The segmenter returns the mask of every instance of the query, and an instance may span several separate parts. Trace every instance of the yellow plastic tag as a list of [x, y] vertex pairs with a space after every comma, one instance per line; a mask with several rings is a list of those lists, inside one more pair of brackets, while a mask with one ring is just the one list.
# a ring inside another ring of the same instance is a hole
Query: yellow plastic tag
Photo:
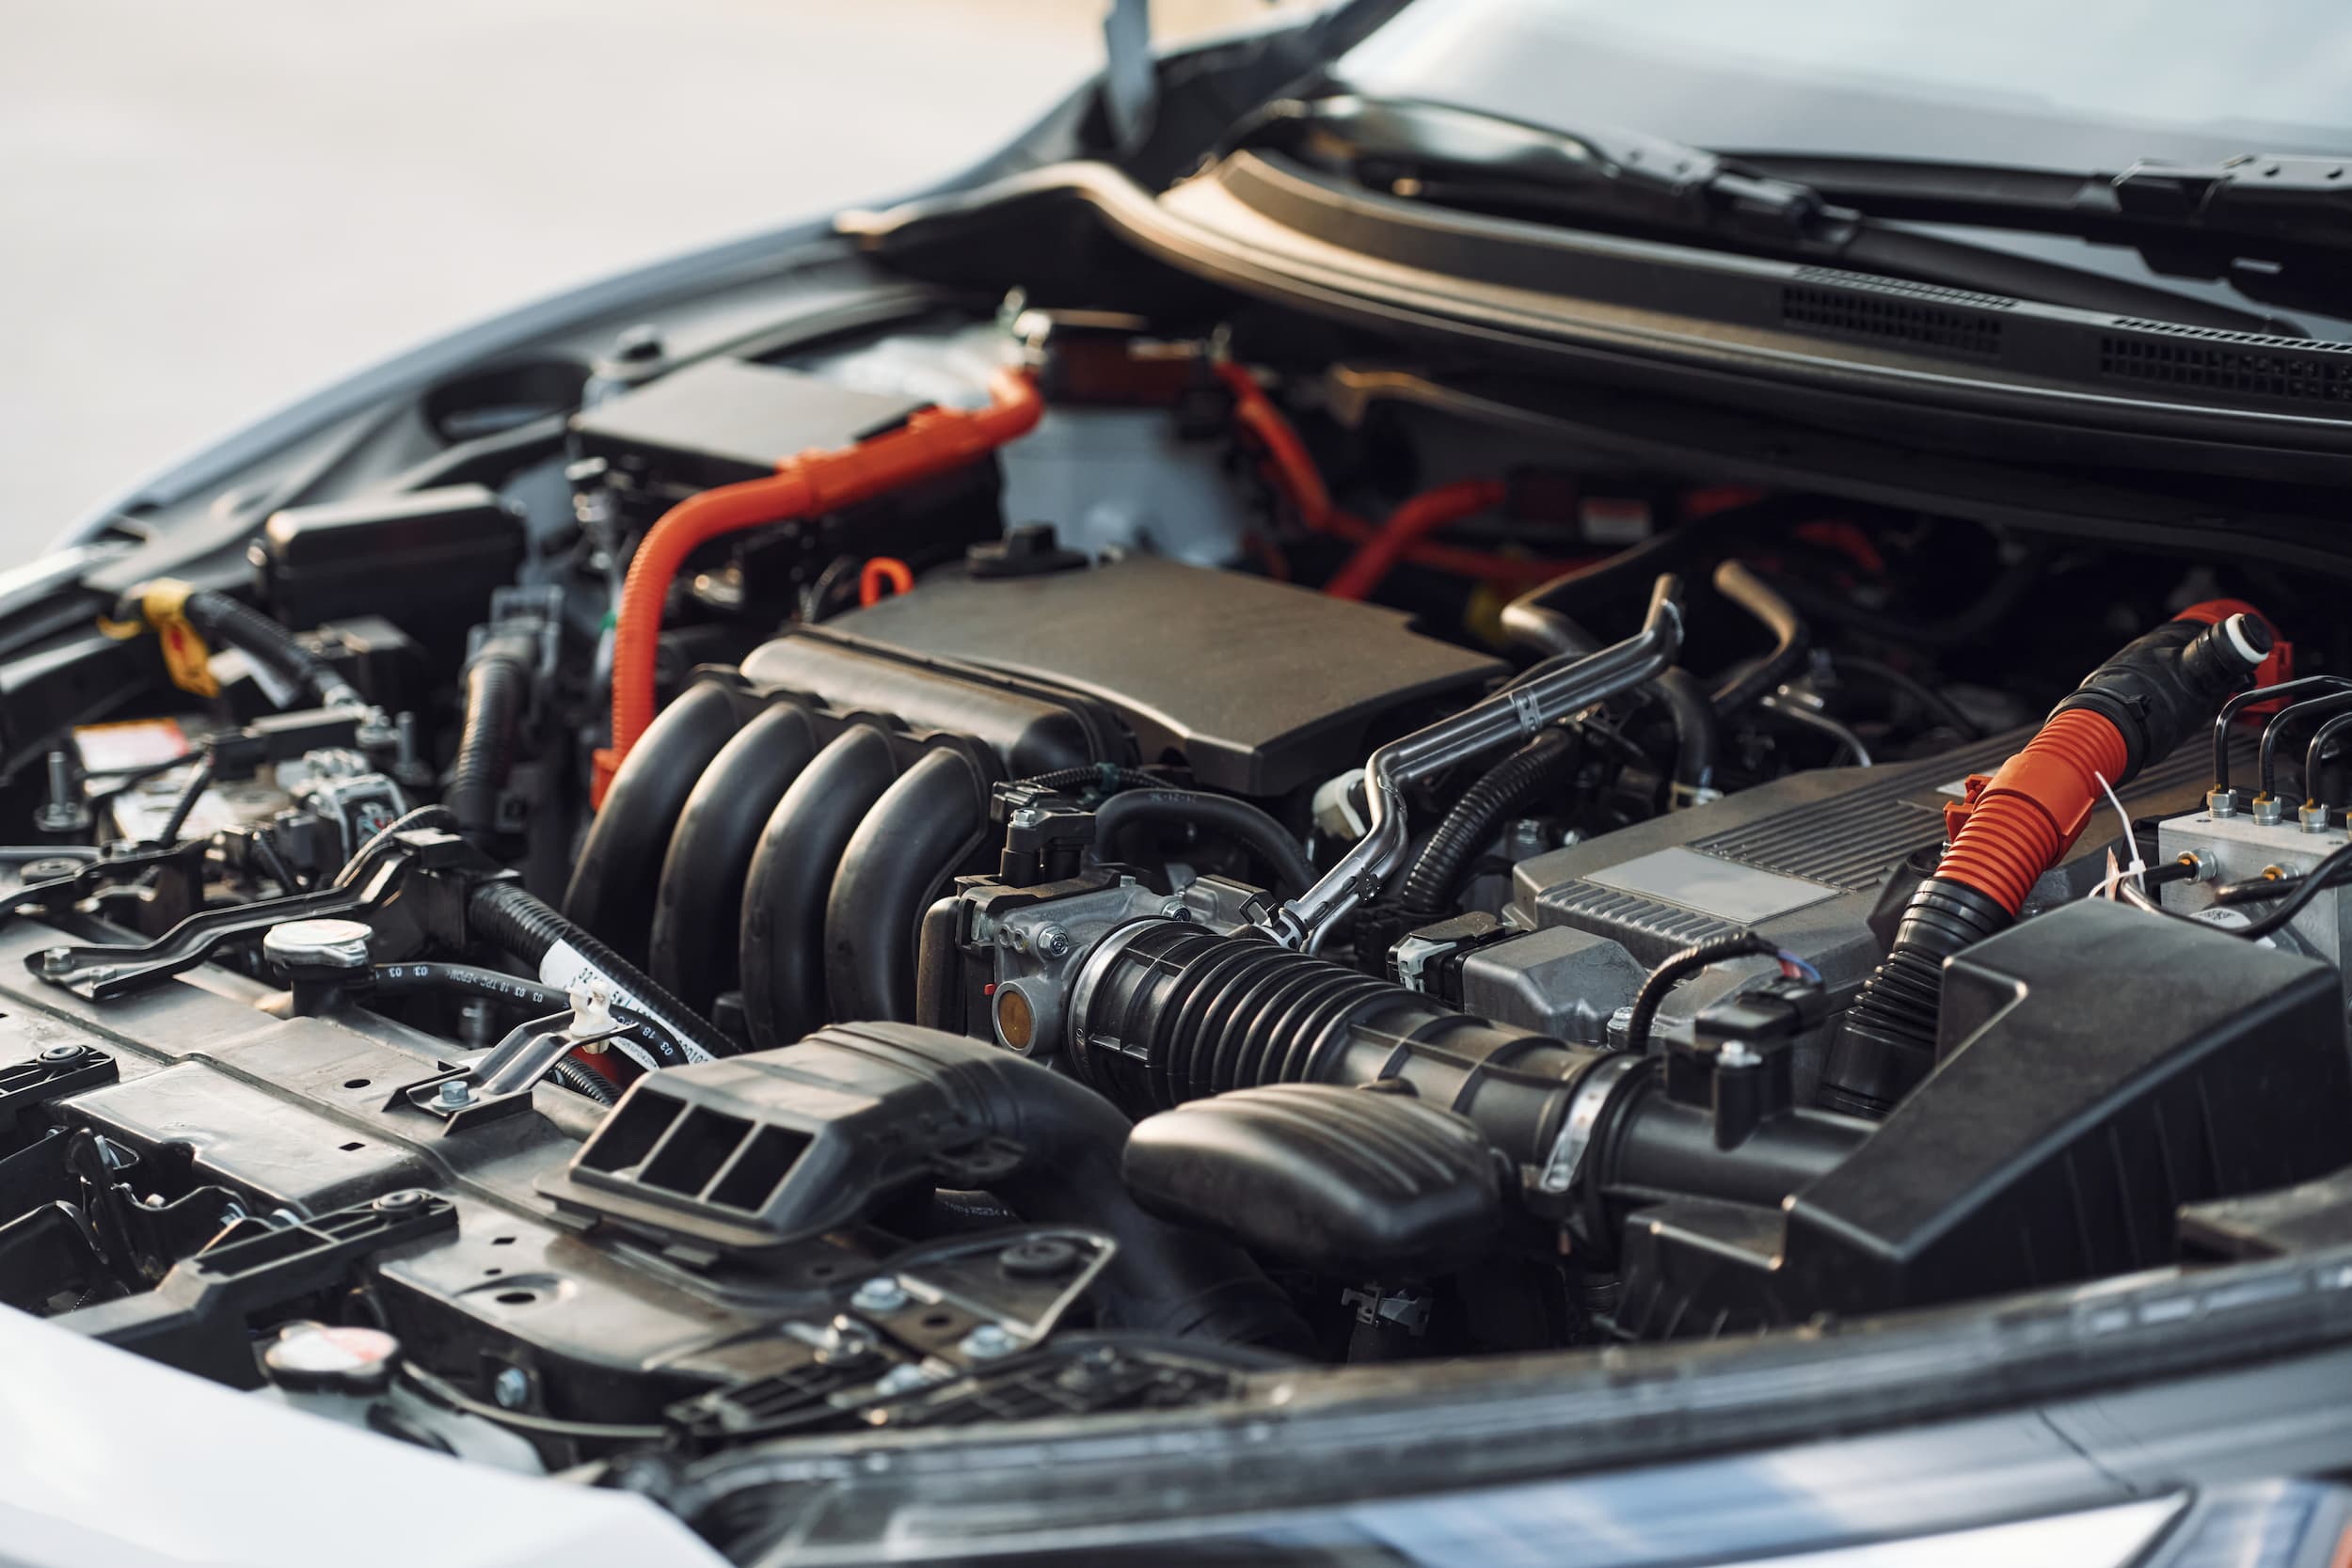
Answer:
[[158, 637], [169, 678], [182, 689], [207, 698], [218, 695], [218, 686], [210, 670], [211, 650], [185, 615], [184, 603], [192, 589], [188, 583], [165, 578], [149, 586], [141, 600], [142, 613]]

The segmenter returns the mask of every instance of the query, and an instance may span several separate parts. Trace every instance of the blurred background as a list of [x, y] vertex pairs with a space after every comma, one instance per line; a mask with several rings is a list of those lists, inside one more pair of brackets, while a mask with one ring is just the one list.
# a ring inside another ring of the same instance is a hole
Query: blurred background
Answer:
[[[0, 568], [22, 561], [92, 505], [199, 445], [420, 339], [628, 265], [847, 205], [899, 194], [963, 166], [1024, 126], [1100, 63], [1104, 0], [403, 0], [386, 7], [301, 0], [12, 0], [0, 65]], [[1280, 8], [1267, 0], [1154, 0], [1153, 36], [1174, 40], [1249, 22]]]

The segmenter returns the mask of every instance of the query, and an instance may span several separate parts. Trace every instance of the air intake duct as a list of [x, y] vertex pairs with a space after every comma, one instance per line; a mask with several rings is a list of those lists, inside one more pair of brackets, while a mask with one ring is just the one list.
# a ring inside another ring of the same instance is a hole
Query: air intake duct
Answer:
[[1822, 1074], [1822, 1103], [1854, 1115], [1880, 1117], [1934, 1067], [1944, 961], [2013, 923], [2033, 885], [2072, 846], [2111, 789], [2120, 788], [2212, 719], [2225, 697], [2243, 687], [2273, 650], [2274, 633], [2257, 615], [2239, 610], [2218, 619], [2198, 605], [2131, 642], [2102, 665], [2057, 707], [2034, 737], [1988, 779], [1971, 779], [1965, 804], [1948, 812], [1949, 845], [1935, 874], [1922, 882], [1904, 911], [1887, 958], [1860, 991]]
[[1708, 1108], [1661, 1093], [1660, 1059], [1559, 1040], [1446, 1009], [1420, 992], [1283, 946], [1254, 931], [1226, 936], [1183, 921], [1146, 920], [1115, 929], [1087, 959], [1073, 991], [1068, 1050], [1078, 1075], [1131, 1114], [1138, 1117], [1208, 1096], [1279, 1084], [1390, 1085], [1465, 1117], [1542, 1193], [1567, 1202], [1572, 1190], [1597, 1196], [1625, 1187], [1772, 1204], [1834, 1167], [1869, 1132], [1867, 1124], [1805, 1109], [1766, 1117], [1727, 1142]]

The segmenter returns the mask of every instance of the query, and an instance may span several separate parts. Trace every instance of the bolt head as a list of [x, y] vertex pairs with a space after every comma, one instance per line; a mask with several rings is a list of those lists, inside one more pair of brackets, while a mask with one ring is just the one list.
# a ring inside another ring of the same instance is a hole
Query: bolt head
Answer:
[[423, 1189], [395, 1189], [373, 1199], [372, 1207], [380, 1212], [401, 1212], [417, 1208], [425, 1203], [429, 1196]]
[[1037, 950], [1047, 958], [1057, 959], [1066, 957], [1073, 948], [1074, 942], [1070, 933], [1060, 926], [1047, 926], [1040, 930], [1035, 940]]
[[1000, 1325], [986, 1322], [976, 1326], [961, 1340], [958, 1348], [963, 1354], [977, 1360], [1001, 1358], [1020, 1349], [1020, 1340]]
[[43, 951], [40, 957], [40, 967], [43, 974], [55, 975], [71, 972], [74, 966], [74, 958], [71, 948], [54, 947]]
[[862, 1282], [850, 1298], [851, 1306], [859, 1310], [873, 1313], [892, 1313], [904, 1307], [911, 1299], [909, 1293], [897, 1279], [886, 1276], [878, 1276]]
[[914, 1392], [925, 1386], [932, 1380], [917, 1364], [906, 1363], [894, 1368], [875, 1384], [875, 1391], [880, 1397], [889, 1398]]
[[78, 1060], [84, 1053], [83, 1047], [68, 1044], [61, 1044], [45, 1048], [39, 1053], [39, 1061], [44, 1064], [56, 1065]]
[[518, 1367], [507, 1367], [500, 1371], [493, 1380], [492, 1392], [495, 1402], [503, 1409], [516, 1410], [527, 1405], [532, 1392], [532, 1382], [529, 1374]]
[[1174, 920], [1187, 920], [1191, 918], [1191, 912], [1186, 905], [1180, 899], [1171, 898], [1161, 905], [1159, 912], [1163, 918]]
[[452, 1079], [443, 1082], [437, 1089], [437, 1102], [443, 1106], [454, 1108], [469, 1105], [472, 1098], [470, 1087], [464, 1079]]

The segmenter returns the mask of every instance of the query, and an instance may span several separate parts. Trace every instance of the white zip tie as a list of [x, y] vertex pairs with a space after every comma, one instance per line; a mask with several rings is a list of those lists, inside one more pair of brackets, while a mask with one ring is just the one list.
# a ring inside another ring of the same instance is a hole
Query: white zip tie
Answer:
[[2141, 858], [2131, 820], [2114, 789], [2103, 774], [2094, 772], [2094, 776], [2122, 822], [2124, 843], [2131, 847], [2133, 858], [2128, 867], [2109, 878], [2110, 884], [2119, 884], [2126, 876], [2138, 879], [2144, 894], [2146, 864]]

